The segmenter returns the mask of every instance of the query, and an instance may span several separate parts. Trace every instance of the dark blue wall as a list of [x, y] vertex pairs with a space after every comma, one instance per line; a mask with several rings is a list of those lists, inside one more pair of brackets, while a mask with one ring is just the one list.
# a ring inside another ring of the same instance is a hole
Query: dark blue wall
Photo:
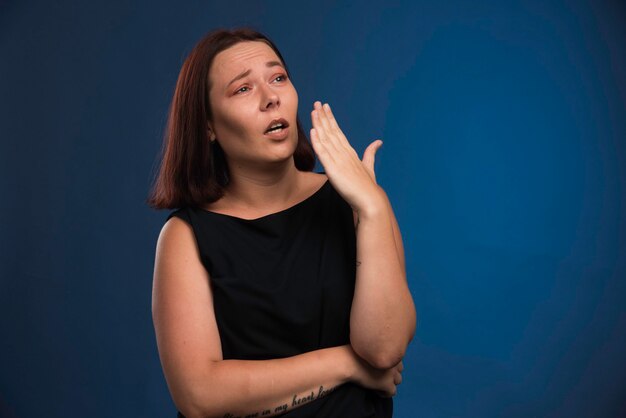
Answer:
[[156, 165], [167, 109], [182, 60], [205, 31], [248, 24], [268, 34], [282, 50], [300, 95], [300, 119], [310, 128], [309, 112], [315, 99], [330, 102], [345, 133], [359, 152], [376, 137], [385, 140], [376, 162], [379, 179], [392, 200], [404, 235], [410, 285], [419, 314], [418, 332], [405, 358], [404, 381], [395, 400], [396, 417], [626, 417], [626, 88], [626, 5], [620, 1], [416, 2], [407, 0], [375, 5], [353, 2], [233, 2], [0, 1], [0, 246], [0, 417], [173, 417], [175, 413], [159, 364], [150, 312], [151, 287], [155, 242], [167, 213], [152, 211], [144, 203]]

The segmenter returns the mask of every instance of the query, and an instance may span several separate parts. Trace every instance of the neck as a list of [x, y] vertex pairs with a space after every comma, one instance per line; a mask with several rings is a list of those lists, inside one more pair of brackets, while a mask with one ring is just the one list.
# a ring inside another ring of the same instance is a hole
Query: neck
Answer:
[[295, 165], [293, 158], [285, 162], [278, 163], [269, 167], [229, 166], [229, 176], [230, 180], [225, 193], [229, 200], [238, 206], [256, 208], [268, 208], [280, 206], [291, 200], [301, 185], [301, 176]]

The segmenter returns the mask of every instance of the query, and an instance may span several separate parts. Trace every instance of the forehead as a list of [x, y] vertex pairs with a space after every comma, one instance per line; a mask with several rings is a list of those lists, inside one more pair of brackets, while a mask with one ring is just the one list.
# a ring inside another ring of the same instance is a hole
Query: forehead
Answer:
[[264, 68], [267, 61], [281, 61], [271, 47], [263, 41], [246, 41], [238, 43], [227, 49], [218, 53], [215, 57], [210, 71], [212, 79], [217, 82], [227, 82], [233, 77], [244, 71], [251, 69], [254, 71], [256, 66]]

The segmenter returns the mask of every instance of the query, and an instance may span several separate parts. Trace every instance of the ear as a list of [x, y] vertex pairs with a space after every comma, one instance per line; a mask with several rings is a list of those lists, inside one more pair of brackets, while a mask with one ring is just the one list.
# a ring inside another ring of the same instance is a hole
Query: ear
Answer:
[[216, 138], [216, 136], [212, 128], [211, 127], [209, 122], [207, 122], [207, 135], [210, 141], [213, 142]]

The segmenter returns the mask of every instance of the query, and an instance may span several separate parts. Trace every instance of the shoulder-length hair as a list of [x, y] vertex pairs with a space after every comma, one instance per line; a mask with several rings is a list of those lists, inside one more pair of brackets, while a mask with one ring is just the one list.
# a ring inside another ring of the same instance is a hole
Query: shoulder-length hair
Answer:
[[[245, 41], [261, 41], [267, 43], [275, 52], [283, 64], [289, 78], [291, 78], [286, 64], [278, 49], [268, 37], [247, 27], [232, 30], [220, 29], [208, 33], [197, 43], [185, 60], [179, 74], [169, 112], [161, 153], [161, 164], [147, 201], [148, 205], [156, 209], [170, 209], [188, 206], [195, 207], [218, 200], [224, 195], [224, 187], [229, 183], [229, 171], [223, 151], [217, 141], [209, 141], [206, 122], [212, 119], [209, 97], [210, 88], [209, 71], [216, 54], [236, 44]], [[315, 154], [297, 117], [298, 143], [293, 156], [296, 168], [301, 171], [312, 171], [315, 165]]]

